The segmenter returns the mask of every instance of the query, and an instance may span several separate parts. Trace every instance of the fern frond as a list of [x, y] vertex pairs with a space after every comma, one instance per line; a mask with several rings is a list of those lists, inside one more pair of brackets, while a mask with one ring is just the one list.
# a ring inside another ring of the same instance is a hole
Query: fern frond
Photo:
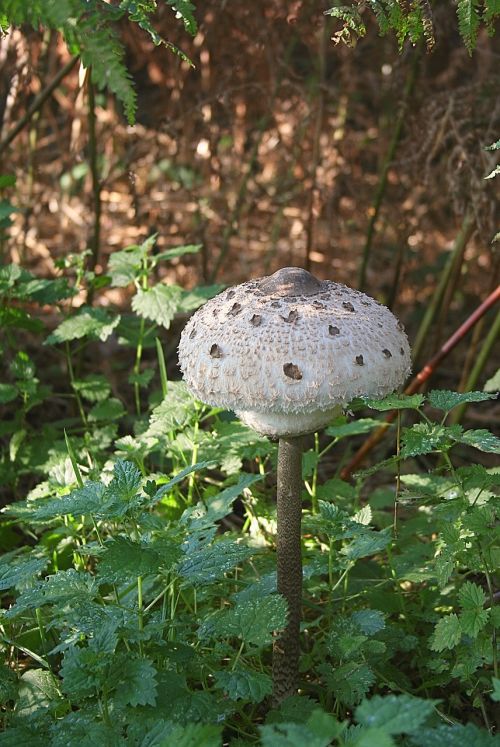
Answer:
[[489, 35], [493, 35], [495, 31], [493, 24], [496, 18], [500, 17], [500, 0], [485, 0], [484, 6], [483, 17], [484, 22]]
[[426, 43], [427, 51], [430, 52], [434, 48], [436, 39], [435, 40], [434, 24], [432, 10], [429, 0], [417, 0], [417, 4], [420, 10], [423, 29], [423, 35]]
[[125, 65], [123, 48], [117, 39], [114, 31], [110, 26], [103, 24], [98, 28], [92, 28], [85, 22], [77, 33], [78, 41], [80, 46], [82, 63], [86, 67], [90, 67], [92, 71], [92, 81], [101, 89], [108, 87], [123, 105], [127, 119], [132, 124], [135, 120], [136, 103], [137, 95], [133, 84], [132, 78]]
[[193, 37], [197, 31], [197, 22], [194, 15], [195, 7], [193, 3], [188, 0], [165, 0], [175, 13], [177, 18], [181, 19], [187, 32]]
[[480, 24], [480, 14], [479, 12], [480, 0], [458, 0], [457, 8], [458, 22], [459, 30], [465, 45], [471, 55], [476, 45], [479, 26]]

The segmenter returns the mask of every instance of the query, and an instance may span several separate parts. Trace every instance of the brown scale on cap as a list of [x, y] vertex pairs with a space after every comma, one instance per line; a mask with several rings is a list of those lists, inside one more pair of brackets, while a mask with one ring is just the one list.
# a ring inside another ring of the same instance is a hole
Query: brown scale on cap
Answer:
[[338, 327], [334, 325], [329, 325], [329, 333], [331, 336], [335, 336], [340, 334], [340, 331]]
[[392, 356], [392, 354], [390, 350], [386, 348], [382, 351], [386, 358], [391, 358]]
[[242, 307], [243, 306], [239, 303], [234, 303], [229, 312], [228, 311], [228, 316], [235, 316], [241, 311]]
[[286, 376], [294, 380], [302, 380], [302, 373], [298, 367], [298, 366], [292, 363], [287, 363], [283, 365], [283, 370]]
[[193, 339], [196, 335], [196, 329], [194, 326], [189, 335], [189, 339]]
[[251, 324], [256, 327], [261, 325], [262, 321], [262, 316], [257, 314], [255, 314], [251, 317], [250, 322]]
[[349, 311], [350, 312], [354, 312], [355, 310], [355, 309], [352, 303], [348, 302], [343, 302], [342, 304], [343, 308]]
[[235, 295], [235, 291], [233, 290], [229, 290], [227, 294], [227, 298], [230, 299], [234, 297]]
[[287, 323], [292, 323], [296, 321], [299, 317], [298, 312], [295, 310], [291, 310], [288, 315], [288, 317], [281, 316], [282, 319]]
[[363, 366], [364, 364], [364, 360], [363, 355], [359, 355], [357, 356], [356, 357], [356, 364]]
[[210, 356], [213, 358], [221, 358], [222, 356], [222, 352], [220, 348], [217, 344], [213, 344], [210, 349]]

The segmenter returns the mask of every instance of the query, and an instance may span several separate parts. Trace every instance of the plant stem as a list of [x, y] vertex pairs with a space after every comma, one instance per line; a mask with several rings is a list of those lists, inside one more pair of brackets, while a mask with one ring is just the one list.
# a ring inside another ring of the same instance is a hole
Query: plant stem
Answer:
[[287, 601], [289, 614], [286, 628], [276, 639], [273, 646], [273, 701], [276, 706], [286, 698], [296, 693], [297, 687], [300, 644], [300, 628], [302, 593], [301, 520], [302, 452], [302, 437], [281, 437], [279, 441], [277, 491], [277, 590]]
[[[94, 272], [99, 260], [102, 203], [101, 205], [101, 185], [99, 172], [97, 146], [96, 129], [95, 94], [91, 71], [90, 71], [87, 82], [88, 102], [88, 135], [89, 163], [92, 181], [92, 193], [94, 220], [93, 231], [89, 243], [92, 254], [90, 260], [90, 269]], [[90, 284], [87, 296], [87, 302], [90, 306], [93, 300], [94, 286]]]

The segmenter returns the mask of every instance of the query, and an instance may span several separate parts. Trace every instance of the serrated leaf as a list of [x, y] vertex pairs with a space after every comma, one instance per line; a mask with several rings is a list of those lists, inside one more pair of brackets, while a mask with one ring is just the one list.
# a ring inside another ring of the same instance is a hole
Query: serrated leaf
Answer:
[[111, 284], [115, 287], [125, 287], [138, 278], [141, 271], [143, 258], [148, 254], [142, 247], [137, 246], [133, 246], [121, 251], [113, 252], [109, 258], [107, 271], [111, 278]]
[[[500, 367], [496, 372], [491, 378], [486, 381], [483, 388], [485, 392], [491, 392], [497, 394], [500, 389]], [[497, 235], [500, 240], [500, 233]]]
[[262, 747], [308, 747], [328, 747], [336, 738], [340, 736], [344, 729], [343, 725], [339, 724], [334, 717], [319, 709], [315, 709], [305, 724], [297, 721], [292, 721], [266, 725], [259, 727]]
[[142, 475], [139, 469], [131, 462], [119, 459], [116, 463], [113, 470], [114, 475], [112, 480], [106, 490], [107, 494], [111, 495], [116, 499], [122, 501], [129, 501], [134, 498], [142, 483]]
[[191, 530], [200, 530], [212, 526], [231, 512], [233, 503], [240, 494], [251, 485], [258, 481], [262, 480], [262, 475], [243, 474], [237, 483], [227, 488], [217, 495], [212, 497], [204, 503], [199, 503], [195, 506], [184, 511], [181, 517], [180, 522], [189, 526]]
[[93, 374], [82, 379], [73, 381], [72, 383], [73, 389], [79, 393], [81, 397], [90, 402], [100, 402], [107, 399], [111, 391], [111, 387], [105, 376], [97, 374]]
[[465, 610], [483, 609], [486, 599], [486, 595], [483, 589], [473, 582], [466, 581], [461, 588], [458, 595], [460, 606]]
[[342, 438], [347, 436], [351, 436], [364, 434], [382, 425], [381, 421], [370, 418], [361, 418], [350, 422], [346, 422], [330, 425], [325, 431], [327, 435], [338, 438]]
[[455, 439], [459, 442], [471, 446], [484, 452], [500, 454], [500, 439], [494, 435], [489, 431], [485, 429], [479, 429], [466, 431]]
[[476, 638], [478, 634], [484, 627], [487, 623], [489, 618], [489, 610], [485, 609], [479, 609], [466, 609], [460, 613], [460, 617], [459, 618], [462, 631], [473, 638]]
[[253, 703], [259, 703], [268, 695], [272, 692], [272, 681], [269, 675], [262, 673], [238, 669], [232, 671], [221, 671], [214, 674], [217, 689], [221, 689], [230, 699], [236, 701], [241, 699]]
[[214, 465], [213, 461], [203, 461], [189, 466], [185, 468], [171, 479], [164, 484], [161, 485], [151, 498], [151, 503], [155, 503], [159, 501], [171, 491], [172, 487], [181, 482], [188, 476], [194, 472], [205, 469]]
[[169, 382], [167, 395], [158, 406], [154, 408], [151, 414], [149, 426], [144, 435], [147, 437], [157, 437], [166, 436], [170, 431], [180, 429], [184, 426], [192, 421], [193, 417], [195, 400], [192, 394], [188, 390], [184, 381], [178, 382]]
[[113, 700], [121, 705], [130, 705], [134, 707], [148, 705], [154, 706], [157, 698], [157, 673], [156, 669], [150, 660], [143, 658], [133, 658], [127, 653], [114, 658], [110, 668], [109, 679], [114, 690]]
[[407, 695], [389, 695], [384, 697], [377, 695], [368, 701], [366, 700], [356, 709], [355, 716], [358, 723], [371, 728], [378, 727], [390, 734], [416, 734], [428, 718], [434, 711], [437, 700], [427, 700]]
[[28, 582], [32, 582], [47, 566], [49, 562], [48, 558], [33, 557], [32, 555], [9, 554], [0, 560], [0, 590], [16, 587], [20, 587]]
[[453, 649], [460, 642], [462, 635], [462, 631], [459, 619], [454, 612], [440, 619], [436, 626], [430, 642], [430, 646], [431, 650], [439, 652], [448, 649]]
[[105, 488], [103, 484], [89, 481], [83, 487], [73, 491], [69, 494], [60, 498], [30, 502], [22, 504], [13, 504], [8, 507], [7, 513], [18, 517], [35, 521], [49, 521], [58, 517], [68, 515], [81, 515], [92, 514], [97, 515], [104, 506], [104, 499]]
[[489, 394], [485, 392], [477, 391], [465, 392], [463, 393], [445, 390], [431, 390], [427, 396], [427, 400], [432, 407], [448, 412], [457, 406], [468, 403], [480, 402], [496, 398], [495, 395]]
[[98, 402], [97, 404], [93, 406], [89, 412], [88, 417], [90, 422], [111, 421], [119, 419], [126, 413], [126, 411], [121, 401], [115, 398], [111, 397]]
[[177, 286], [168, 286], [160, 283], [145, 290], [139, 289], [137, 293], [132, 300], [132, 309], [141, 317], [152, 321], [163, 326], [165, 329], [169, 329], [172, 320], [178, 308], [179, 301], [181, 296], [181, 289]]
[[257, 646], [263, 646], [272, 642], [274, 631], [283, 630], [286, 624], [288, 612], [287, 603], [283, 597], [275, 594], [259, 599], [252, 599], [237, 604], [233, 607], [221, 610], [205, 620], [198, 632], [200, 639], [221, 638], [229, 638], [234, 637]]
[[120, 320], [120, 315], [113, 315], [101, 308], [82, 308], [78, 313], [62, 322], [46, 339], [45, 344], [53, 344], [80, 339], [87, 336], [93, 339], [97, 339], [104, 341], [110, 336]]
[[372, 670], [367, 664], [355, 661], [351, 661], [336, 667], [324, 675], [328, 689], [331, 690], [337, 700], [344, 705], [348, 707], [352, 707], [361, 701], [364, 696], [370, 689], [374, 683], [376, 678]]
[[199, 252], [203, 244], [191, 244], [187, 245], [184, 245], [163, 251], [157, 254], [152, 258], [155, 264], [159, 261], [165, 260], [169, 260], [174, 258], [188, 254], [194, 254]]
[[53, 702], [61, 699], [56, 679], [52, 673], [44, 669], [32, 669], [25, 672], [20, 679], [18, 693], [18, 700], [16, 706], [16, 710], [22, 718], [26, 718], [40, 709], [44, 710], [52, 706]]
[[349, 560], [355, 560], [377, 554], [385, 549], [390, 543], [392, 539], [389, 534], [381, 532], [372, 531], [364, 533], [360, 537], [355, 537], [350, 543], [341, 549], [341, 554], [346, 555]]
[[496, 735], [492, 735], [484, 729], [480, 729], [473, 722], [466, 725], [456, 724], [452, 726], [442, 724], [432, 729], [424, 728], [421, 729], [411, 737], [411, 743], [412, 747], [498, 747], [498, 740]]
[[8, 617], [13, 617], [25, 611], [49, 604], [63, 604], [67, 602], [75, 603], [76, 599], [85, 600], [90, 600], [96, 595], [96, 586], [92, 577], [87, 573], [77, 571], [73, 569], [65, 571], [59, 571], [38, 583], [32, 588], [21, 592], [15, 604], [4, 614]]
[[183, 291], [178, 305], [178, 311], [181, 313], [190, 313], [198, 308], [208, 300], [214, 297], [223, 290], [224, 286], [220, 284], [214, 284], [216, 285], [204, 286], [198, 286], [189, 291]]
[[384, 613], [379, 610], [360, 610], [352, 614], [351, 619], [366, 635], [373, 635], [381, 630], [385, 628], [385, 618]]
[[366, 526], [369, 525], [372, 519], [372, 512], [371, 508], [369, 504], [363, 507], [357, 512], [353, 515], [352, 520], [355, 522]]
[[179, 564], [178, 573], [193, 585], [201, 585], [213, 582], [223, 578], [225, 574], [250, 557], [255, 554], [255, 550], [244, 545], [227, 539], [223, 539], [209, 546], [205, 546], [198, 550], [191, 551], [186, 559]]
[[392, 394], [382, 399], [362, 398], [365, 404], [372, 409], [380, 411], [386, 411], [396, 409], [418, 409], [423, 403], [425, 399], [424, 394], [415, 394], [411, 395], [399, 394]]
[[18, 395], [18, 390], [16, 386], [12, 384], [0, 383], [0, 404], [6, 404], [9, 402], [14, 400]]
[[99, 579], [104, 580], [108, 583], [119, 583], [133, 580], [139, 576], [145, 576], [149, 574], [157, 574], [162, 570], [169, 571], [180, 556], [180, 548], [173, 542], [163, 541], [159, 543], [135, 542], [124, 537], [116, 537], [107, 541], [99, 558], [98, 573]]
[[492, 677], [492, 680], [493, 690], [490, 695], [490, 698], [495, 702], [500, 702], [500, 679], [496, 678], [497, 677]]
[[404, 428], [402, 436], [402, 441], [401, 456], [404, 458], [426, 454], [441, 448], [449, 448], [452, 443], [461, 439], [463, 434], [461, 426], [457, 424], [449, 427], [433, 423], [418, 423], [410, 428]]

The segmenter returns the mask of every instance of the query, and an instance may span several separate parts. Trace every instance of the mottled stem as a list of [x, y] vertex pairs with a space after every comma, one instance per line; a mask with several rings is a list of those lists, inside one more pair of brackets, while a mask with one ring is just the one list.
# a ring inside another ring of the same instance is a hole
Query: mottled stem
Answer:
[[273, 648], [273, 702], [276, 706], [287, 697], [296, 694], [297, 686], [300, 645], [300, 629], [302, 590], [301, 523], [302, 451], [302, 437], [281, 437], [279, 441], [277, 495], [277, 590], [287, 601], [289, 614], [287, 626], [275, 641]]

